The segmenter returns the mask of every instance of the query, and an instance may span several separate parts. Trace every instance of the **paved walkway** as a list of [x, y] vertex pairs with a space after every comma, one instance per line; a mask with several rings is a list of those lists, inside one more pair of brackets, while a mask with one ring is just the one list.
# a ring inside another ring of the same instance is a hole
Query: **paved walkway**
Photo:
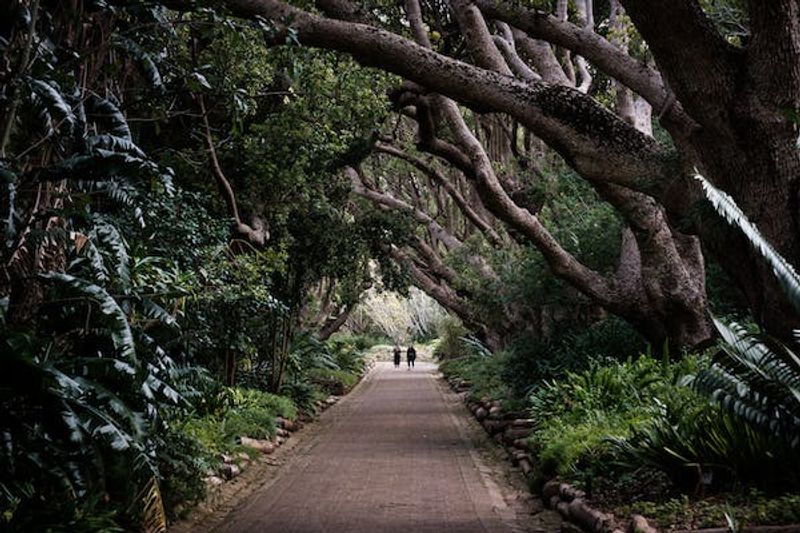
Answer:
[[388, 363], [380, 363], [359, 388], [325, 413], [318, 431], [300, 446], [275, 480], [262, 488], [243, 505], [228, 516], [216, 531], [241, 533], [254, 532], [296, 533], [374, 533], [447, 532], [469, 533], [558, 530], [556, 525], [544, 526], [540, 516], [520, 516], [519, 505], [508, 505], [506, 499], [510, 492], [484, 462], [475, 446], [474, 431], [467, 426], [467, 412], [452, 394], [435, 380], [435, 365], [421, 362], [414, 371], [396, 370]]

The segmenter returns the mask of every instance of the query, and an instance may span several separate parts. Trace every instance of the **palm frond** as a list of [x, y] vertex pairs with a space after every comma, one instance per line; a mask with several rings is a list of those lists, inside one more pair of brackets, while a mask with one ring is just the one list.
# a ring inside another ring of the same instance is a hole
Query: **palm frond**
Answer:
[[95, 222], [94, 232], [97, 236], [100, 242], [110, 250], [114, 259], [114, 263], [113, 267], [117, 275], [117, 281], [121, 287], [125, 290], [129, 289], [131, 281], [130, 276], [130, 258], [128, 252], [128, 246], [124, 238], [115, 226], [97, 218]]
[[107, 98], [101, 98], [98, 96], [91, 96], [88, 101], [88, 105], [89, 115], [92, 119], [101, 121], [105, 126], [106, 131], [113, 136], [131, 141], [132, 136], [128, 122], [126, 118], [116, 103]]
[[113, 152], [126, 153], [138, 158], [143, 159], [147, 158], [146, 154], [132, 141], [126, 137], [122, 137], [111, 134], [101, 134], [92, 136], [87, 139], [87, 146], [91, 149], [101, 149]]
[[699, 173], [694, 177], [700, 182], [707, 198], [718, 213], [731, 225], [739, 228], [754, 248], [770, 266], [790, 301], [800, 311], [800, 277], [793, 266], [773, 248], [771, 244], [763, 237], [755, 225], [748, 220], [746, 216], [729, 195], [715, 187]]
[[800, 445], [800, 358], [787, 347], [773, 340], [769, 345], [760, 337], [750, 334], [738, 325], [727, 326], [716, 319], [715, 324], [723, 339], [721, 349], [711, 367], [699, 373], [692, 382], [693, 388], [707, 395], [728, 412], [742, 418], [755, 427], [784, 439], [793, 447]]
[[48, 110], [50, 115], [57, 121], [69, 126], [75, 122], [76, 118], [71, 107], [68, 103], [55, 82], [36, 79], [30, 79], [28, 83], [39, 98], [41, 98]]
[[177, 322], [174, 317], [162, 307], [150, 299], [142, 296], [139, 300], [143, 315], [151, 319], [156, 320], [163, 324], [172, 327], [177, 327]]
[[127, 52], [137, 63], [140, 67], [142, 72], [145, 77], [154, 88], [163, 89], [163, 82], [159, 71], [151, 56], [139, 46], [139, 44], [132, 40], [121, 36], [115, 36], [114, 43], [117, 47]]

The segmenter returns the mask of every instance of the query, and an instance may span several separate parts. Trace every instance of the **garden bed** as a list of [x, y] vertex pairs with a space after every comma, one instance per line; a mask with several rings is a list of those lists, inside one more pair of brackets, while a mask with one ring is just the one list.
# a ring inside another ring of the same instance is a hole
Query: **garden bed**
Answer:
[[[716, 528], [720, 531], [730, 531], [732, 523], [737, 531], [800, 531], [800, 504], [800, 496], [793, 494], [767, 494], [754, 490], [741, 489], [689, 497], [658, 469], [648, 466], [635, 469], [616, 469], [612, 464], [598, 469], [597, 464], [615, 460], [608, 452], [608, 440], [602, 432], [619, 428], [618, 438], [627, 437], [632, 429], [614, 421], [625, 410], [600, 409], [584, 420], [564, 418], [559, 421], [557, 412], [545, 422], [530, 417], [535, 410], [524, 408], [520, 401], [514, 399], [495, 376], [486, 376], [486, 363], [473, 373], [465, 360], [443, 364], [443, 372], [453, 390], [463, 393], [468, 408], [494, 440], [505, 447], [510, 461], [519, 467], [533, 491], [541, 494], [546, 504], [555, 509], [567, 520], [590, 532], [631, 531], [678, 531]], [[568, 412], [579, 401], [574, 398], [559, 397], [557, 401], [565, 404], [563, 412]], [[620, 375], [620, 368], [615, 368], [613, 374]], [[555, 384], [549, 392], [559, 391]], [[563, 423], [562, 432], [555, 431]], [[637, 420], [638, 414], [628, 419]]]

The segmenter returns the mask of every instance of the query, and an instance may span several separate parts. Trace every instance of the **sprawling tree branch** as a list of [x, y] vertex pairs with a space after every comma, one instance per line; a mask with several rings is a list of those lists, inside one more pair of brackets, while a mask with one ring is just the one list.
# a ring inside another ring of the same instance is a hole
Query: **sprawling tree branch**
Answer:
[[[739, 52], [725, 41], [716, 30], [696, 0], [620, 0], [629, 16], [650, 47], [662, 74], [668, 81], [684, 108], [694, 120], [707, 127], [718, 123], [720, 106], [731, 102], [736, 84]], [[657, 111], [662, 106], [655, 100], [650, 102]], [[664, 21], [669, 21], [669, 31], [664, 31]]]
[[426, 225], [429, 229], [443, 244], [449, 248], [457, 248], [462, 245], [461, 241], [451, 234], [429, 215], [423, 211], [403, 201], [391, 196], [365, 186], [363, 179], [360, 177], [360, 173], [351, 167], [345, 167], [345, 173], [350, 177], [353, 191], [360, 196], [386, 208], [401, 211], [409, 214], [419, 222]]
[[437, 53], [400, 36], [371, 26], [322, 18], [288, 6], [276, 0], [227, 0], [227, 5], [242, 15], [290, 20], [301, 41], [311, 45], [348, 52], [363, 64], [383, 68], [457, 100], [511, 115], [557, 151], [580, 173], [634, 188], [652, 189], [653, 185], [667, 183], [677, 176], [677, 161], [673, 153], [632, 128], [591, 98], [567, 87], [553, 87], [539, 83], [525, 83], [508, 76], [482, 69]]
[[[633, 58], [600, 35], [591, 30], [559, 19], [551, 14], [528, 8], [504, 0], [475, 0], [476, 5], [488, 16], [509, 23], [531, 36], [571, 50], [586, 58], [607, 74], [621, 82], [646, 99], [656, 109], [661, 110], [669, 103], [670, 94], [663, 81], [659, 72], [646, 64]], [[679, 106], [670, 110], [670, 116], [683, 121], [686, 117], [678, 117], [681, 112]]]
[[376, 151], [394, 156], [407, 162], [424, 172], [445, 189], [467, 219], [475, 225], [494, 244], [499, 244], [503, 241], [500, 236], [489, 223], [480, 216], [469, 204], [458, 189], [452, 184], [450, 180], [432, 166], [421, 159], [400, 149], [388, 144], [380, 142], [376, 144]]
[[229, 215], [233, 218], [234, 222], [232, 230], [234, 237], [243, 239], [249, 244], [257, 248], [263, 247], [269, 238], [269, 231], [264, 222], [259, 218], [254, 216], [250, 224], [243, 222], [239, 212], [234, 191], [219, 162], [210, 127], [204, 97], [201, 93], [196, 99], [201, 110], [204, 132], [204, 136], [212, 168], [212, 172], [228, 210]]

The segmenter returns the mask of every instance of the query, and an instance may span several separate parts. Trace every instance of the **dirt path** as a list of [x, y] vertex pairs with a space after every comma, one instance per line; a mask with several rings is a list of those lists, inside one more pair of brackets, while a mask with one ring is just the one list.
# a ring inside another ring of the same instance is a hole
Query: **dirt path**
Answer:
[[298, 444], [292, 457], [276, 476], [225, 518], [215, 530], [226, 532], [335, 533], [481, 532], [558, 531], [558, 520], [509, 480], [514, 478], [496, 458], [497, 450], [477, 428], [456, 396], [435, 379], [436, 366], [421, 362], [414, 371], [394, 370], [389, 363], [378, 363], [375, 369], [355, 391], [323, 415], [317, 431]]

